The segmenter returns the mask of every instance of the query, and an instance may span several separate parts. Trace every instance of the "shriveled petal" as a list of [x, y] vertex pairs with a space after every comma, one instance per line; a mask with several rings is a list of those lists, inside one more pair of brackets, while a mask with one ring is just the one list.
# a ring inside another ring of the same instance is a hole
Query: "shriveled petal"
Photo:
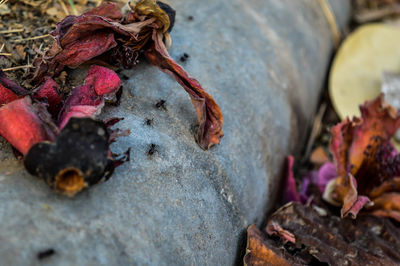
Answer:
[[365, 160], [368, 153], [373, 153], [378, 145], [383, 142], [390, 140], [400, 126], [400, 117], [391, 106], [385, 105], [382, 95], [372, 101], [366, 103], [360, 107], [362, 119], [354, 118], [352, 122], [348, 119], [331, 128], [331, 142], [330, 147], [333, 154], [339, 177], [345, 177], [348, 170], [355, 176], [357, 172]]
[[97, 95], [104, 95], [112, 93], [119, 89], [121, 86], [122, 82], [118, 76], [115, 72], [105, 67], [93, 65], [89, 70], [85, 80], [85, 85], [93, 86], [95, 91]]
[[37, 111], [34, 107], [30, 98], [27, 96], [24, 98], [18, 99], [7, 104], [0, 108], [0, 135], [4, 137], [11, 145], [24, 155], [25, 155], [34, 144], [44, 141], [54, 139], [54, 135], [49, 134], [50, 130], [46, 128], [46, 124], [39, 118]]
[[91, 59], [97, 56], [102, 54], [107, 51], [116, 46], [117, 44], [112, 33], [103, 32], [99, 32], [89, 35], [85, 36], [65, 46], [61, 52], [53, 59], [57, 63], [74, 68]]
[[62, 129], [68, 122], [71, 117], [89, 117], [93, 118], [100, 113], [102, 108], [104, 105], [104, 96], [111, 95], [117, 92], [121, 85], [121, 81], [115, 72], [109, 69], [99, 66], [93, 65], [89, 70], [85, 80], [85, 85], [76, 87], [66, 101], [61, 112], [58, 120], [60, 129]]
[[88, 11], [89, 12], [83, 13], [86, 15], [94, 15], [106, 17], [106, 18], [114, 20], [121, 20], [123, 16], [120, 9], [117, 5], [116, 3], [108, 2], [103, 4], [102, 4], [99, 6]]
[[400, 116], [398, 115], [393, 107], [384, 103], [384, 97], [382, 93], [379, 97], [372, 101], [366, 103], [360, 107], [361, 115], [361, 121], [355, 128], [352, 140], [352, 144], [349, 151], [349, 162], [351, 166], [351, 173], [355, 174], [361, 166], [366, 156], [365, 154], [368, 149], [370, 152], [374, 151], [378, 145], [391, 139], [400, 126]]
[[0, 85], [5, 88], [9, 90], [16, 95], [19, 96], [27, 95], [30, 92], [26, 90], [26, 89], [19, 85], [15, 82], [7, 78], [7, 77], [3, 71], [1, 69], [0, 72]]
[[334, 164], [330, 162], [327, 162], [323, 165], [322, 165], [318, 172], [317, 185], [319, 189], [319, 190], [322, 194], [324, 192], [326, 187], [330, 181], [337, 177], [337, 172]]
[[357, 190], [357, 182], [355, 178], [350, 174], [349, 175], [348, 179], [349, 183], [348, 186], [348, 190], [343, 199], [343, 205], [341, 211], [341, 217], [343, 218], [349, 216], [354, 219], [356, 218], [358, 213], [366, 204], [370, 202], [369, 198], [365, 196], [359, 196]]
[[48, 78], [43, 85], [38, 88], [35, 92], [34, 94], [34, 98], [39, 99], [46, 99], [48, 103], [50, 113], [55, 114], [56, 114], [60, 111], [62, 98], [60, 94], [60, 89], [58, 85], [52, 78]]
[[283, 229], [279, 224], [275, 222], [272, 222], [268, 224], [266, 228], [266, 232], [270, 235], [274, 235], [278, 236], [283, 239], [285, 243], [290, 242], [294, 244], [296, 243], [295, 237], [294, 234], [293, 234], [287, 230]]
[[164, 72], [174, 77], [179, 84], [184, 88], [189, 95], [196, 110], [199, 123], [199, 127], [197, 135], [197, 140], [199, 144], [203, 149], [207, 149], [215, 144], [219, 144], [223, 134], [222, 130], [223, 118], [220, 108], [211, 96], [203, 89], [198, 81], [189, 77], [188, 73], [171, 58], [168, 53], [162, 40], [162, 34], [154, 32], [153, 37], [154, 43], [149, 50], [145, 52], [146, 57], [150, 63], [160, 68]]
[[298, 192], [296, 184], [294, 177], [293, 170], [294, 161], [294, 157], [290, 155], [286, 159], [286, 181], [284, 189], [285, 197], [285, 201], [288, 202], [294, 201], [295, 202], [301, 202], [300, 195]]
[[374, 199], [373, 200], [374, 205], [367, 209], [370, 210], [372, 214], [378, 216], [383, 217], [387, 217], [392, 218], [400, 222], [400, 192], [394, 192], [390, 193], [386, 193]]
[[400, 193], [400, 177], [395, 177], [394, 179], [388, 180], [383, 183], [378, 187], [375, 187], [369, 194], [370, 197], [372, 198], [376, 198], [387, 192], [396, 192], [396, 191]]

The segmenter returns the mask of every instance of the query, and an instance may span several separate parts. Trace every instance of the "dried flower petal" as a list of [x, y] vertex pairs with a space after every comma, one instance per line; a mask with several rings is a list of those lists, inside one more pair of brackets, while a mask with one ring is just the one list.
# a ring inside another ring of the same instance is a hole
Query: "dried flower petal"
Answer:
[[58, 85], [52, 78], [48, 78], [43, 85], [38, 88], [35, 92], [34, 94], [34, 98], [39, 99], [46, 99], [47, 102], [49, 106], [49, 110], [51, 114], [56, 114], [60, 111], [62, 99], [60, 95], [60, 89]]
[[45, 123], [40, 119], [37, 113], [37, 110], [32, 103], [31, 99], [30, 100], [29, 96], [13, 101], [5, 105], [0, 108], [0, 135], [4, 137], [11, 145], [24, 155], [28, 152], [31, 147], [36, 143], [48, 140], [53, 140], [55, 136], [50, 128], [47, 128]]
[[101, 96], [102, 95], [113, 93], [121, 87], [122, 82], [118, 76], [115, 72], [107, 68], [95, 65], [93, 65], [89, 70], [85, 80], [85, 85], [89, 85], [93, 87], [97, 95]]
[[100, 113], [102, 108], [104, 105], [104, 96], [115, 94], [121, 85], [121, 81], [115, 72], [104, 67], [93, 65], [89, 70], [85, 80], [85, 84], [74, 89], [70, 97], [66, 101], [64, 106], [60, 113], [59, 120], [59, 127], [62, 129], [68, 122], [71, 117], [94, 117]]
[[386, 181], [379, 186], [374, 188], [369, 194], [370, 197], [372, 198], [376, 198], [380, 196], [385, 193], [389, 192], [393, 192], [397, 191], [400, 192], [400, 177], [396, 177], [394, 178]]
[[189, 95], [196, 110], [199, 123], [199, 127], [197, 136], [197, 140], [200, 146], [204, 149], [209, 149], [212, 145], [221, 143], [219, 139], [223, 137], [222, 127], [223, 121], [223, 117], [219, 107], [212, 97], [202, 88], [198, 81], [190, 77], [169, 55], [162, 40], [162, 35], [155, 32], [153, 36], [154, 43], [150, 49], [145, 53], [146, 57], [150, 63], [160, 68], [164, 72], [174, 77], [177, 81], [186, 91]]
[[0, 85], [0, 105], [3, 105], [18, 99], [19, 97], [14, 93], [10, 90], [5, 87], [1, 84]]
[[272, 222], [271, 223], [267, 225], [266, 230], [267, 233], [272, 236], [273, 235], [278, 236], [283, 239], [284, 243], [290, 242], [294, 244], [296, 243], [295, 238], [295, 236], [290, 232], [282, 228], [278, 223]]
[[398, 192], [396, 193], [386, 193], [378, 197], [373, 200], [373, 205], [367, 209], [372, 213], [372, 214], [381, 217], [386, 217], [394, 219], [400, 222], [400, 193]]
[[298, 192], [293, 172], [294, 158], [293, 156], [288, 156], [286, 159], [286, 181], [284, 189], [285, 199], [286, 202], [290, 202], [292, 201], [297, 202], [301, 202], [300, 195]]
[[[397, 156], [392, 147], [389, 143], [391, 138], [400, 126], [400, 117], [391, 106], [384, 105], [382, 94], [378, 98], [360, 107], [362, 119], [354, 118], [352, 122], [348, 119], [332, 128], [331, 132], [332, 136], [330, 148], [333, 154], [338, 176], [329, 193], [325, 193], [325, 198], [332, 202], [342, 202], [342, 208], [341, 213], [343, 217], [349, 215], [354, 219], [357, 214], [370, 200], [374, 198], [380, 189], [382, 194], [387, 188], [380, 188], [383, 182], [388, 182], [392, 184], [391, 178], [400, 171], [396, 160]], [[389, 160], [394, 164], [394, 168], [388, 164]]]
[[18, 96], [28, 95], [26, 94], [30, 93], [24, 88], [19, 85], [13, 81], [7, 78], [7, 77], [4, 72], [0, 70], [0, 85], [5, 88], [9, 90]]

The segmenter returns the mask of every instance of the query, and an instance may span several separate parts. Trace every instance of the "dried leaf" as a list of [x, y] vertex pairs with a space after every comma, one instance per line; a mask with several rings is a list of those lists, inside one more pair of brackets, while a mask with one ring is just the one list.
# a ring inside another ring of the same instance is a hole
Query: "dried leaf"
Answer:
[[49, 78], [48, 78], [42, 86], [41, 86], [35, 91], [34, 96], [35, 99], [45, 99], [47, 102], [49, 106], [48, 108], [50, 113], [56, 115], [60, 111], [61, 107], [62, 98], [60, 94], [60, 89], [58, 85], [53, 79]]

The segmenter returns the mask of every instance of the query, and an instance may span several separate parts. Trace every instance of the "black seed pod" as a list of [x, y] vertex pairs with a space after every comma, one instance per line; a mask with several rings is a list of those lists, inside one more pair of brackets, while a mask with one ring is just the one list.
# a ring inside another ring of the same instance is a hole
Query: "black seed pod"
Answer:
[[43, 142], [37, 144], [32, 147], [27, 154], [24, 161], [25, 166], [28, 172], [42, 178], [53, 188], [61, 193], [69, 196], [73, 196], [81, 190], [98, 182], [107, 174], [106, 172], [113, 170], [113, 160], [108, 157], [109, 151], [109, 134], [107, 128], [104, 123], [88, 118], [71, 118], [67, 125], [63, 129], [58, 136], [55, 143]]

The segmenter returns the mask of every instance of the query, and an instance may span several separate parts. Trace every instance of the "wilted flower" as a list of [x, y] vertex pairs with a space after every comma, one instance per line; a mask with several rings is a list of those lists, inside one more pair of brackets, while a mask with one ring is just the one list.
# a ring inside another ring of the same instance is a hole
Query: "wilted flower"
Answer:
[[366, 103], [360, 107], [361, 113], [361, 118], [347, 119], [332, 128], [331, 133], [332, 137], [330, 147], [333, 155], [337, 173], [337, 177], [328, 186], [324, 194], [324, 199], [333, 204], [342, 206], [341, 213], [342, 217], [350, 216], [354, 219], [360, 210], [365, 206], [367, 211], [378, 216], [390, 217], [400, 221], [400, 156], [390, 142], [392, 137], [400, 126], [400, 117], [393, 107], [386, 105], [383, 101], [383, 94], [376, 99]]

